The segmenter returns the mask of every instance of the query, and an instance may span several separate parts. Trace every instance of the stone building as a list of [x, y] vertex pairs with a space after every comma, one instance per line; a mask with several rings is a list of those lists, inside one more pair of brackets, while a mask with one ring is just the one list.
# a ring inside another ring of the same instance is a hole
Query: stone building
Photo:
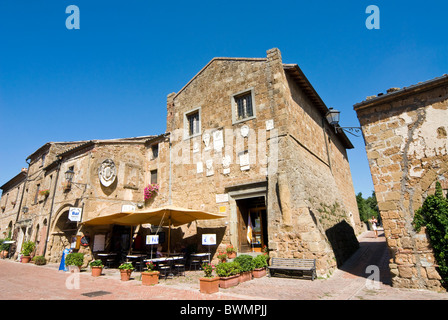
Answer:
[[[48, 198], [37, 204], [42, 216], [33, 220], [33, 225], [46, 226], [47, 241], [44, 249], [46, 256], [57, 262], [63, 250], [76, 235], [86, 238], [87, 245], [78, 247], [80, 251], [86, 253], [86, 259], [92, 258], [99, 247], [104, 250], [116, 250], [119, 242], [126, 242], [124, 247], [132, 245], [128, 237], [136, 238], [154, 232], [151, 226], [137, 226], [133, 228], [105, 223], [101, 225], [87, 223], [121, 211], [150, 209], [169, 205], [223, 214], [226, 218], [207, 221], [198, 221], [173, 229], [172, 236], [173, 250], [180, 250], [180, 244], [197, 246], [197, 250], [209, 250], [201, 246], [201, 235], [212, 233], [217, 235], [217, 246], [212, 248], [214, 256], [228, 244], [234, 245], [240, 253], [259, 251], [265, 246], [269, 248], [271, 256], [317, 259], [318, 275], [324, 276], [343, 263], [359, 246], [355, 235], [362, 230], [346, 150], [354, 147], [344, 133], [335, 131], [325, 118], [328, 109], [297, 64], [283, 64], [279, 49], [270, 49], [265, 58], [214, 58], [179, 91], [167, 96], [167, 132], [161, 135], [125, 139], [84, 141], [62, 150], [42, 169], [46, 180], [39, 184], [51, 190]], [[159, 193], [151, 200], [143, 200], [143, 190], [150, 183], [159, 184]], [[82, 208], [81, 223], [68, 220], [69, 207]], [[66, 171], [75, 173], [70, 190], [61, 190]], [[29, 212], [38, 212], [30, 207]]]
[[393, 285], [398, 287], [440, 289], [440, 277], [436, 269], [437, 264], [424, 230], [416, 234], [412, 224], [414, 213], [422, 204], [428, 194], [434, 193], [435, 184], [438, 180], [446, 191], [448, 187], [448, 75], [400, 89], [396, 88], [389, 89], [386, 94], [370, 97], [366, 100], [354, 105], [366, 140], [366, 150], [384, 229], [391, 256], [390, 267]]
[[[229, 217], [224, 221], [205, 221], [197, 224], [205, 230], [214, 229], [223, 244], [231, 243], [241, 252], [248, 252], [267, 245], [271, 256], [317, 259], [318, 274], [322, 275], [343, 262], [358, 246], [355, 235], [361, 228], [346, 150], [354, 147], [343, 132], [336, 133], [324, 118], [328, 110], [297, 64], [283, 64], [279, 49], [268, 50], [266, 58], [214, 58], [178, 92], [167, 96], [167, 130], [170, 134], [171, 147], [170, 156], [171, 162], [170, 201], [176, 205], [208, 211], [226, 213]], [[247, 235], [250, 224], [257, 230], [249, 243]]]

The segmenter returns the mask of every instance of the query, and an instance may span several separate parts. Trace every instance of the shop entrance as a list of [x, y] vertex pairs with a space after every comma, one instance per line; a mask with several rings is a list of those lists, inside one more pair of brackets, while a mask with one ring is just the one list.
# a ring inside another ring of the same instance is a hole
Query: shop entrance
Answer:
[[267, 245], [268, 241], [267, 218], [265, 197], [259, 197], [249, 198], [237, 200], [236, 201], [238, 224], [238, 251], [242, 253], [253, 252], [261, 252], [264, 245]]

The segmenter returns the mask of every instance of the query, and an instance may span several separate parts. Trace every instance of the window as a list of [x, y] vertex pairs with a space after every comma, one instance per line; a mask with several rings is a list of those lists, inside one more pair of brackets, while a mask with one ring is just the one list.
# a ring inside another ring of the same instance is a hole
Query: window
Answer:
[[197, 109], [192, 110], [184, 114], [184, 139], [187, 139], [201, 134], [201, 108], [197, 108]]
[[232, 117], [233, 123], [241, 122], [247, 120], [251, 119], [255, 117], [255, 106], [254, 101], [253, 88], [236, 94], [232, 96]]
[[159, 146], [160, 145], [156, 144], [151, 146], [152, 154], [152, 159], [156, 159], [158, 156]]
[[194, 112], [194, 113], [187, 115], [187, 117], [189, 128], [189, 135], [192, 136], [196, 134], [199, 134], [200, 125], [199, 122], [199, 112]]
[[158, 177], [157, 176], [157, 170], [152, 170], [150, 171], [151, 175], [151, 184], [157, 184]]
[[38, 197], [40, 189], [40, 184], [37, 184], [36, 192], [35, 194], [34, 203], [37, 203], [38, 201]]

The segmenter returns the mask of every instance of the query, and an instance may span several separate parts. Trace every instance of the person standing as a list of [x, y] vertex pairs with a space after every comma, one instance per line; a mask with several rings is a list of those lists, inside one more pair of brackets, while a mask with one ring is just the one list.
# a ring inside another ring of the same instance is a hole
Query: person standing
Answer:
[[369, 220], [372, 225], [372, 227], [375, 233], [375, 237], [378, 237], [377, 225], [378, 223], [377, 219], [373, 216], [371, 216], [373, 217]]

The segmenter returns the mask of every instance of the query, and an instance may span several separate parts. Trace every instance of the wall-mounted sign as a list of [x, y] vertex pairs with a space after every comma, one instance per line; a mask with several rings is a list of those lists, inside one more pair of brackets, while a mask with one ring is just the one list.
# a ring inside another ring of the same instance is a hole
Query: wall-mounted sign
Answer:
[[99, 177], [100, 181], [103, 186], [108, 187], [113, 184], [116, 178], [116, 167], [112, 159], [107, 159], [103, 161], [99, 167], [98, 172]]
[[146, 238], [146, 244], [149, 245], [159, 244], [159, 235], [147, 235]]
[[81, 220], [82, 208], [74, 207], [70, 207], [69, 210], [69, 215], [68, 217], [70, 221], [80, 222]]
[[122, 205], [122, 212], [134, 212], [136, 210], [136, 206], [131, 204], [125, 204], [127, 205]]
[[217, 194], [215, 195], [216, 197], [216, 203], [230, 202], [229, 201], [229, 199], [228, 194]]
[[203, 234], [202, 237], [202, 245], [216, 245], [216, 234]]

